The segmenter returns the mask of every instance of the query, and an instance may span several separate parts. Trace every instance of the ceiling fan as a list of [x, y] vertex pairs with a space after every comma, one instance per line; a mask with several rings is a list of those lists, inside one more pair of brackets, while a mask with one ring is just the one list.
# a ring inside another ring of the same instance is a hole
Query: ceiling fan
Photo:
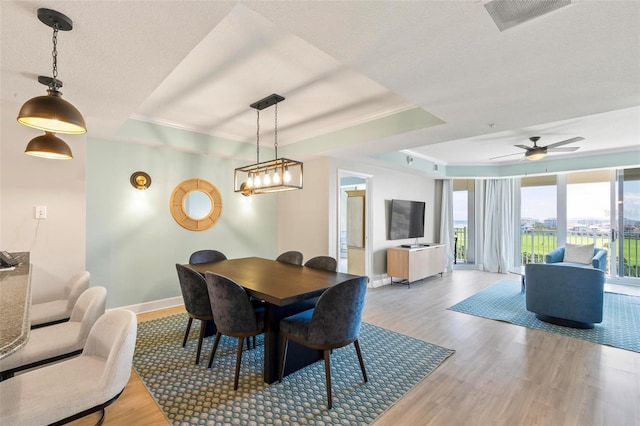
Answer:
[[[573, 152], [579, 149], [579, 147], [561, 147], [564, 145], [584, 140], [584, 137], [575, 137], [545, 146], [538, 146], [537, 143], [540, 139], [540, 136], [533, 136], [528, 139], [533, 142], [533, 146], [528, 146], [520, 144], [514, 145], [514, 146], [525, 150], [525, 158], [533, 161], [543, 159], [547, 154], [547, 152]], [[515, 155], [520, 155], [517, 153], [515, 154], [510, 154], [489, 158], [494, 159]]]

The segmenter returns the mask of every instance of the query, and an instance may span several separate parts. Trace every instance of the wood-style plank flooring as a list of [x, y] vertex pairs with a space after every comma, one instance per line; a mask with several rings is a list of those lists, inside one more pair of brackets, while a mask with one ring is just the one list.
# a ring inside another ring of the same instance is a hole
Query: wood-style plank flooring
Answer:
[[[451, 306], [501, 279], [520, 279], [517, 275], [494, 274], [470, 270], [457, 270], [442, 277], [432, 277], [407, 287], [402, 285], [386, 286], [368, 291], [364, 317], [365, 321], [436, 344], [457, 350], [454, 354], [379, 419], [375, 425], [613, 425], [640, 425], [640, 354], [545, 332], [446, 310]], [[159, 425], [168, 423], [134, 371], [121, 398], [107, 409], [105, 425]], [[182, 307], [139, 315], [140, 321], [181, 312]], [[640, 295], [640, 288], [626, 287], [608, 287], [613, 291]], [[95, 424], [96, 416], [90, 416], [73, 423], [77, 425]], [[366, 363], [366, 347], [362, 347], [363, 352]]]

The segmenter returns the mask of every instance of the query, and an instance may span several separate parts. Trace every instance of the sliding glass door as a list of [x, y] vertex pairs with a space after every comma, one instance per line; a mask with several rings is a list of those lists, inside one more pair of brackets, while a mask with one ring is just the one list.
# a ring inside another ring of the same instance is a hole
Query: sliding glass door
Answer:
[[616, 182], [617, 188], [617, 210], [616, 219], [617, 225], [612, 234], [616, 240], [615, 249], [611, 255], [615, 262], [614, 266], [616, 274], [611, 274], [613, 279], [632, 284], [640, 285], [640, 273], [639, 269], [640, 257], [640, 168], [618, 170]]

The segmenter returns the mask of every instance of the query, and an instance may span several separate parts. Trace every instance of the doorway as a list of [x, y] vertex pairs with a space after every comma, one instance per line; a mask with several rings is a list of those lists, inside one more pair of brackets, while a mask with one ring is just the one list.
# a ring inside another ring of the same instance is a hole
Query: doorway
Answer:
[[368, 233], [369, 223], [369, 198], [368, 194], [369, 184], [369, 177], [358, 173], [346, 171], [339, 171], [338, 180], [339, 208], [338, 245], [338, 271], [358, 275], [369, 275], [369, 242]]

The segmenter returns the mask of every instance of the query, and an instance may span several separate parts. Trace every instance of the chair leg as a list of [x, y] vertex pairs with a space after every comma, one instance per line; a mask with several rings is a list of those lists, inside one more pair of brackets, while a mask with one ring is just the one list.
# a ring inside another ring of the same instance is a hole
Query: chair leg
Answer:
[[200, 357], [201, 353], [201, 350], [203, 342], [205, 329], [207, 321], [205, 320], [201, 320], [201, 325], [200, 329], [199, 336], [197, 351], [195, 364], [197, 365], [199, 362]]
[[328, 409], [332, 409], [332, 402], [331, 381], [330, 358], [330, 350], [323, 350], [323, 353], [325, 364], [326, 390], [327, 394], [328, 405]]
[[182, 347], [185, 347], [188, 337], [192, 323], [193, 319], [190, 317], [189, 317], [187, 326], [183, 342]]
[[354, 344], [357, 354], [361, 369], [363, 376], [365, 384], [366, 382], [367, 384], [368, 380], [363, 359], [361, 352], [360, 346], [358, 341], [357, 338], [354, 342]]
[[236, 360], [236, 364], [234, 380], [234, 390], [238, 390], [239, 375], [242, 355], [244, 338], [238, 338], [237, 355]]
[[279, 382], [282, 382], [283, 375], [284, 371], [286, 358], [288, 347], [288, 340], [286, 337], [282, 336], [281, 355], [280, 365], [279, 376]]
[[215, 354], [218, 346], [221, 335], [221, 333], [217, 331], [213, 347], [208, 364], [208, 368], [211, 368], [214, 357]]

